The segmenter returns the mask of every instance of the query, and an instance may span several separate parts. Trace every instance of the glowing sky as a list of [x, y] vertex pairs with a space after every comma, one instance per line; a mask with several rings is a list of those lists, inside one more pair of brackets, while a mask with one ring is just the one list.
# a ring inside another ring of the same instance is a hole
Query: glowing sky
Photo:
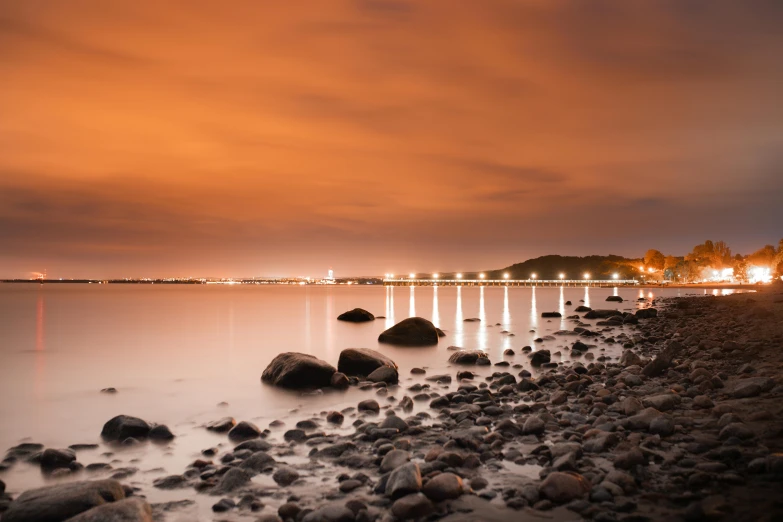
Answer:
[[23, 277], [46, 268], [51, 276], [321, 275], [332, 265], [337, 275], [497, 268], [544, 253], [642, 255], [648, 247], [680, 255], [705, 239], [726, 240], [734, 250], [747, 253], [783, 237], [783, 3], [778, 0], [562, 1], [437, 1], [359, 0], [337, 1], [81, 1], [0, 0], [0, 277]]

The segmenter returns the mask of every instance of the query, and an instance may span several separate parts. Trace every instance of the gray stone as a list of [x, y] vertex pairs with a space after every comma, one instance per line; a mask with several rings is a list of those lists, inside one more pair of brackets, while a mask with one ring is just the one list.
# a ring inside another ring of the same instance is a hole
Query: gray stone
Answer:
[[463, 350], [454, 352], [449, 358], [448, 361], [453, 364], [468, 365], [474, 365], [478, 364], [479, 360], [484, 360], [489, 361], [486, 352], [479, 350]]
[[124, 440], [128, 438], [146, 438], [151, 428], [150, 424], [143, 420], [138, 418], [124, 415], [119, 415], [109, 420], [103, 427], [101, 434], [102, 438], [109, 441]]
[[389, 472], [409, 462], [411, 457], [410, 453], [403, 450], [395, 449], [388, 452], [383, 458], [380, 467], [380, 472], [383, 473]]
[[434, 507], [431, 501], [425, 496], [419, 493], [415, 493], [403, 497], [394, 502], [391, 509], [393, 516], [400, 520], [406, 520], [421, 519], [428, 516], [434, 512]]
[[360, 322], [364, 322], [373, 321], [375, 318], [373, 314], [368, 311], [361, 308], [355, 308], [341, 314], [337, 317], [338, 320], [357, 323]]
[[254, 424], [249, 422], [243, 421], [237, 424], [229, 431], [228, 436], [231, 441], [242, 441], [257, 438], [261, 436], [261, 430]]
[[282, 387], [296, 389], [321, 388], [330, 386], [332, 376], [337, 370], [329, 364], [311, 355], [292, 352], [286, 352], [278, 355], [272, 360], [264, 371], [261, 378], [263, 382]]
[[364, 377], [369, 375], [375, 370], [384, 366], [387, 366], [397, 370], [398, 366], [392, 359], [375, 350], [364, 348], [350, 348], [342, 350], [340, 354], [338, 362], [338, 371], [350, 376], [355, 376]]
[[285, 487], [295, 482], [300, 477], [299, 473], [295, 470], [287, 467], [283, 467], [275, 471], [272, 477], [275, 482], [279, 485]]
[[222, 495], [231, 493], [237, 489], [244, 486], [250, 482], [252, 478], [251, 474], [243, 469], [232, 467], [221, 477], [218, 483], [209, 493], [213, 495]]
[[651, 407], [656, 409], [661, 412], [672, 410], [681, 402], [679, 395], [672, 393], [667, 393], [643, 398], [642, 402], [645, 407]]
[[408, 346], [424, 346], [437, 344], [439, 340], [439, 336], [438, 329], [428, 320], [418, 317], [412, 317], [403, 320], [392, 327], [382, 332], [378, 338], [378, 342]]
[[539, 486], [539, 492], [541, 496], [557, 504], [563, 504], [583, 497], [590, 489], [589, 482], [580, 475], [575, 473], [554, 472], [549, 474]]
[[397, 384], [399, 379], [397, 369], [387, 366], [383, 366], [378, 368], [371, 373], [367, 376], [367, 380], [374, 383], [383, 382], [389, 384]]
[[385, 490], [385, 494], [391, 498], [396, 499], [409, 494], [420, 492], [422, 485], [422, 479], [419, 467], [417, 463], [410, 462], [397, 468], [391, 472], [387, 481]]
[[59, 484], [26, 491], [10, 504], [9, 508], [2, 516], [3, 522], [60, 522], [103, 504], [125, 499], [125, 492], [120, 483], [114, 480], [99, 480]]
[[651, 361], [643, 368], [642, 373], [648, 377], [655, 377], [660, 375], [672, 365], [674, 358], [678, 356], [683, 349], [683, 345], [676, 341], [672, 341]]
[[462, 495], [464, 491], [464, 487], [462, 479], [458, 476], [452, 473], [441, 473], [428, 481], [426, 485], [422, 488], [422, 492], [430, 499], [436, 502], [457, 498]]
[[529, 416], [526, 420], [522, 428], [523, 434], [532, 434], [537, 435], [542, 434], [545, 430], [545, 423], [540, 417], [536, 416]]
[[240, 467], [257, 472], [261, 472], [274, 466], [275, 462], [274, 458], [264, 451], [257, 451], [243, 461]]
[[136, 497], [132, 497], [112, 502], [106, 503], [93, 508], [67, 520], [67, 522], [152, 522], [152, 512], [151, 507], [144, 498]]

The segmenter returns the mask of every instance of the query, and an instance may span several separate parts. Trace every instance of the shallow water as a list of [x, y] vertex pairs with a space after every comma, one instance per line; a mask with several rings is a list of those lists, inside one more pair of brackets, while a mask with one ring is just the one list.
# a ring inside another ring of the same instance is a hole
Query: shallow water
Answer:
[[[181, 473], [203, 448], [228, 443], [226, 438], [200, 428], [204, 423], [227, 415], [254, 422], [263, 429], [274, 419], [284, 419], [289, 428], [297, 421], [325, 410], [340, 409], [375, 396], [374, 391], [352, 390], [305, 396], [261, 384], [260, 375], [269, 361], [280, 352], [295, 351], [313, 354], [335, 365], [342, 348], [369, 347], [387, 354], [399, 364], [402, 387], [412, 382], [409, 372], [413, 366], [428, 368], [428, 373], [455, 373], [448, 367], [449, 345], [486, 350], [493, 362], [503, 360], [502, 350], [530, 345], [556, 350], [574, 341], [570, 336], [539, 344], [532, 340], [575, 325], [565, 318], [578, 305], [632, 310], [658, 297], [714, 292], [710, 290], [611, 288], [400, 287], [363, 286], [236, 286], [66, 285], [0, 284], [0, 451], [27, 439], [57, 448], [77, 443], [98, 443], [102, 424], [119, 413], [167, 424], [178, 437], [171, 445], [142, 444], [105, 457], [106, 447], [79, 453], [80, 463], [117, 460], [113, 466], [134, 466], [142, 470], [129, 481], [143, 485], [164, 474]], [[394, 323], [413, 315], [429, 318], [448, 334], [437, 347], [401, 348], [377, 343], [378, 334]], [[12, 493], [41, 484], [45, 480], [36, 468], [22, 463], [3, 475]], [[363, 325], [336, 321], [337, 314], [358, 306], [387, 317]], [[153, 501], [193, 497], [192, 492], [161, 492], [145, 486], [144, 491]], [[602, 345], [595, 354], [619, 355], [620, 345]], [[543, 311], [560, 311], [563, 319], [540, 319]], [[607, 295], [620, 295], [627, 301], [621, 304], [604, 302]], [[519, 355], [507, 360], [527, 366], [527, 357]], [[116, 395], [99, 393], [106, 386], [118, 388]], [[487, 376], [498, 369], [482, 367], [476, 373]], [[405, 389], [389, 391], [401, 399]], [[166, 471], [145, 472], [162, 466]], [[270, 438], [281, 438], [281, 429]], [[637, 303], [639, 296], [649, 301]]]

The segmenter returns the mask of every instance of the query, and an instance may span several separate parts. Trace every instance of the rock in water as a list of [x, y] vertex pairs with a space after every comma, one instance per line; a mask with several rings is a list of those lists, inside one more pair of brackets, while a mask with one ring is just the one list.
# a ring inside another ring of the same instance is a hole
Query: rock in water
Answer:
[[541, 317], [544, 318], [560, 318], [563, 316], [558, 312], [542, 312]]
[[589, 319], [606, 319], [617, 316], [622, 317], [623, 313], [618, 310], [613, 310], [599, 309], [597, 310], [591, 310], [585, 314], [584, 318]]
[[671, 366], [674, 358], [682, 351], [683, 347], [678, 341], [673, 341], [650, 362], [643, 368], [642, 373], [648, 377], [654, 377], [660, 375]]
[[273, 359], [264, 371], [261, 378], [263, 382], [281, 387], [295, 389], [328, 387], [331, 383], [331, 378], [337, 370], [329, 364], [311, 355], [292, 352], [280, 353]]
[[349, 387], [350, 382], [347, 376], [343, 373], [338, 371], [333, 374], [330, 380], [331, 387], [338, 389], [343, 390]]
[[236, 424], [236, 420], [232, 417], [225, 417], [221, 419], [211, 422], [206, 425], [206, 430], [214, 431], [220, 433], [225, 433], [231, 430]]
[[150, 424], [139, 418], [123, 415], [119, 415], [108, 421], [103, 427], [101, 435], [105, 440], [113, 441], [114, 440], [123, 440], [129, 438], [146, 438], [151, 430]]
[[479, 359], [484, 359], [489, 360], [487, 354], [480, 350], [466, 350], [464, 351], [458, 351], [453, 353], [449, 358], [449, 362], [454, 364], [473, 365], [478, 364]]
[[378, 368], [371, 373], [367, 376], [367, 380], [371, 382], [384, 382], [388, 384], [397, 384], [399, 379], [397, 370], [391, 367], [387, 366], [383, 366]]
[[539, 366], [546, 363], [549, 363], [551, 359], [551, 354], [549, 350], [539, 350], [534, 352], [531, 358], [531, 364], [534, 366]]
[[260, 437], [261, 433], [258, 427], [253, 423], [242, 421], [234, 426], [229, 432], [228, 435], [229, 439], [233, 441], [243, 441]]
[[434, 325], [428, 320], [418, 317], [412, 317], [403, 320], [380, 334], [378, 341], [384, 343], [408, 346], [423, 346], [434, 345], [438, 343], [439, 337], [438, 331]]
[[354, 308], [354, 309], [343, 313], [339, 315], [337, 319], [342, 321], [355, 322], [364, 322], [373, 321], [375, 318], [373, 314], [368, 311], [361, 308]]
[[657, 317], [658, 313], [657, 309], [653, 308], [645, 308], [636, 311], [635, 316], [640, 319], [646, 319], [653, 318]]
[[12, 503], [2, 517], [3, 522], [61, 522], [100, 505], [124, 499], [125, 493], [123, 488], [117, 480], [99, 480], [67, 483], [30, 490], [23, 493]]
[[541, 496], [555, 503], [560, 504], [566, 503], [576, 499], [582, 498], [590, 489], [589, 483], [579, 474], [567, 472], [552, 472], [546, 478], [539, 487], [539, 492]]
[[434, 512], [434, 507], [431, 501], [421, 494], [411, 494], [397, 500], [392, 506], [392, 513], [396, 519], [403, 520], [423, 519]]
[[152, 514], [151, 507], [142, 497], [133, 497], [101, 505], [93, 508], [80, 514], [73, 518], [69, 518], [67, 522], [152, 522]]
[[367, 376], [380, 367], [387, 366], [397, 370], [398, 366], [395, 362], [386, 356], [374, 350], [366, 348], [349, 348], [341, 351], [339, 358], [337, 370], [349, 376]]
[[69, 468], [72, 462], [76, 461], [76, 456], [74, 452], [70, 450], [61, 450], [49, 448], [42, 453], [40, 460], [41, 469], [45, 472], [51, 472], [57, 469], [64, 468]]
[[464, 488], [462, 479], [458, 476], [452, 473], [442, 473], [431, 479], [423, 488], [422, 492], [430, 499], [437, 502], [450, 499], [455, 499], [462, 495]]
[[623, 298], [621, 296], [617, 296], [611, 295], [613, 296], [608, 296], [606, 299], [607, 302], [618, 302], [622, 303], [623, 302]]
[[636, 365], [641, 366], [642, 362], [643, 362], [640, 356], [629, 350], [626, 350], [622, 355], [619, 360], [619, 364], [624, 367], [632, 366]]

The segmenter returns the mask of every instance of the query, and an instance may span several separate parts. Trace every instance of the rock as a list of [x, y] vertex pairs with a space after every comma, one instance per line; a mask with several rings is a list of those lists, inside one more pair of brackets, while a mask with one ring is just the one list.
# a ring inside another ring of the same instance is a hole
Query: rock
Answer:
[[475, 365], [481, 359], [485, 359], [489, 361], [487, 354], [480, 350], [466, 350], [464, 351], [459, 351], [455, 352], [449, 357], [448, 362], [455, 364], [470, 365]]
[[109, 502], [119, 501], [125, 498], [125, 491], [117, 480], [100, 480], [65, 483], [26, 491], [10, 504], [7, 511], [2, 515], [3, 522], [59, 522], [76, 516], [93, 508]]
[[107, 441], [113, 441], [124, 440], [128, 438], [146, 438], [151, 429], [150, 424], [143, 420], [138, 418], [124, 415], [120, 415], [111, 419], [104, 425], [100, 436]]
[[396, 519], [403, 520], [423, 519], [434, 512], [434, 507], [431, 501], [426, 497], [419, 493], [405, 496], [399, 499], [393, 504], [391, 509], [392, 513]]
[[354, 308], [354, 309], [343, 313], [338, 316], [337, 319], [342, 321], [355, 322], [366, 322], [375, 320], [375, 316], [371, 313], [361, 308]]
[[269, 451], [272, 447], [272, 445], [264, 440], [260, 439], [252, 439], [243, 442], [234, 447], [234, 452], [245, 450], [249, 450], [253, 453], [260, 451]]
[[742, 440], [750, 439], [754, 437], [754, 433], [744, 423], [731, 423], [721, 429], [719, 436], [720, 440], [725, 440], [729, 438], [736, 438]]
[[431, 500], [437, 502], [457, 498], [463, 494], [464, 488], [462, 479], [458, 476], [452, 473], [442, 473], [429, 480], [422, 490], [423, 494]]
[[573, 310], [576, 312], [582, 313], [584, 312], [588, 312], [592, 310], [592, 308], [583, 305], [579, 305]]
[[384, 456], [380, 466], [380, 473], [386, 473], [394, 470], [410, 461], [411, 456], [409, 452], [403, 450], [395, 449], [390, 451]]
[[635, 316], [640, 319], [644, 319], [655, 318], [658, 314], [658, 310], [654, 308], [646, 308], [635, 311]]
[[406, 495], [419, 492], [422, 486], [422, 480], [419, 466], [416, 463], [410, 462], [397, 468], [390, 474], [385, 487], [385, 494], [393, 499], [397, 499]]
[[408, 430], [409, 426], [406, 421], [395, 415], [388, 415], [381, 424], [380, 427], [382, 429], [395, 429], [399, 432], [402, 433]]
[[482, 477], [475, 477], [470, 480], [470, 488], [475, 491], [479, 491], [487, 487], [489, 483], [488, 480]]
[[371, 373], [367, 376], [367, 380], [375, 383], [380, 382], [384, 382], [388, 384], [398, 384], [398, 370], [389, 366], [383, 366], [378, 368]]
[[644, 465], [648, 463], [642, 452], [639, 448], [634, 448], [629, 451], [617, 454], [614, 461], [614, 467], [621, 469], [631, 469], [638, 465]]
[[272, 467], [276, 462], [274, 458], [264, 451], [256, 451], [241, 463], [240, 468], [247, 469], [257, 472], [261, 472]]
[[242, 421], [237, 424], [229, 431], [228, 436], [231, 441], [241, 441], [261, 437], [261, 430], [254, 424], [246, 421]]
[[146, 500], [140, 497], [132, 497], [112, 502], [106, 503], [93, 508], [67, 520], [67, 522], [152, 522], [152, 512], [151, 507]]
[[681, 400], [678, 394], [670, 393], [666, 393], [643, 398], [642, 402], [645, 407], [651, 407], [656, 409], [661, 412], [670, 411], [680, 404]]
[[357, 489], [363, 485], [361, 481], [353, 479], [348, 479], [350, 480], [345, 480], [341, 482], [339, 487], [340, 491], [344, 493], [348, 493]]
[[65, 468], [69, 468], [71, 464], [76, 461], [76, 456], [74, 452], [70, 450], [50, 449], [45, 449], [40, 458], [40, 466], [43, 471], [49, 473], [57, 469]]
[[509, 348], [507, 349], [505, 349], [503, 353], [504, 356], [513, 356], [515, 355], [515, 351], [513, 349]]
[[284, 432], [284, 440], [289, 442], [293, 441], [294, 442], [304, 442], [307, 438], [306, 433], [301, 429], [292, 429]]
[[399, 404], [400, 407], [403, 411], [408, 412], [412, 410], [414, 405], [412, 400], [409, 396], [405, 395]]
[[434, 325], [428, 320], [418, 317], [407, 318], [381, 333], [378, 339], [379, 342], [407, 346], [420, 346], [433, 345], [438, 343], [439, 337], [438, 331]]
[[398, 366], [393, 360], [377, 351], [366, 348], [349, 348], [343, 350], [340, 354], [338, 362], [338, 371], [350, 376], [357, 376], [364, 377], [369, 375], [377, 369], [386, 366], [398, 370]]
[[735, 384], [731, 392], [732, 397], [737, 398], [746, 398], [758, 396], [760, 393], [771, 390], [774, 386], [774, 382], [770, 379], [765, 377], [754, 377], [741, 380]]
[[642, 373], [648, 377], [655, 377], [660, 375], [671, 366], [675, 357], [679, 355], [683, 348], [682, 344], [676, 341], [672, 341], [658, 355], [643, 368]]
[[536, 416], [531, 416], [526, 419], [523, 425], [522, 430], [523, 434], [528, 434], [539, 435], [545, 431], [545, 423], [540, 417]]
[[251, 473], [240, 468], [232, 467], [222, 476], [217, 484], [209, 493], [213, 495], [222, 495], [231, 493], [237, 489], [251, 482], [252, 477]]
[[330, 386], [332, 376], [337, 370], [329, 364], [311, 355], [292, 352], [280, 353], [273, 359], [264, 371], [261, 378], [263, 382], [281, 387], [294, 389], [313, 388], [321, 388]]
[[355, 516], [353, 512], [346, 506], [335, 504], [328, 504], [317, 509], [309, 513], [302, 518], [302, 522], [354, 522]]
[[326, 421], [333, 424], [341, 425], [344, 421], [344, 415], [340, 412], [336, 411], [332, 411], [327, 414]]
[[300, 476], [296, 470], [287, 467], [283, 467], [275, 471], [272, 477], [275, 482], [279, 485], [284, 487], [288, 486], [298, 480]]
[[338, 371], [333, 374], [330, 380], [330, 387], [337, 389], [346, 389], [349, 387], [350, 383], [349, 379], [345, 374]]
[[224, 417], [224, 418], [211, 422], [206, 425], [206, 430], [214, 431], [220, 433], [225, 433], [230, 431], [236, 424], [236, 420], [232, 417]]
[[219, 513], [228, 511], [236, 507], [235, 503], [232, 499], [228, 498], [222, 499], [212, 506], [212, 510]]
[[650, 428], [651, 423], [653, 420], [663, 416], [662, 413], [654, 408], [647, 408], [626, 419], [624, 423], [625, 426], [633, 430], [646, 430]]
[[151, 440], [166, 441], [174, 439], [175, 437], [174, 435], [166, 425], [156, 425], [149, 431], [148, 436]]
[[183, 475], [171, 475], [159, 478], [153, 481], [153, 486], [157, 488], [166, 490], [183, 488], [189, 485], [187, 477]]
[[358, 411], [368, 411], [376, 413], [380, 412], [380, 407], [377, 401], [372, 399], [368, 399], [360, 402], [357, 407]]
[[551, 354], [549, 350], [538, 350], [532, 354], [531, 361], [532, 366], [539, 366], [543, 364], [551, 362]]
[[591, 490], [588, 480], [576, 473], [558, 472], [551, 472], [539, 486], [539, 492], [541, 496], [557, 504], [563, 504], [582, 497]]
[[693, 407], [695, 408], [706, 409], [713, 408], [714, 404], [712, 400], [707, 396], [705, 395], [700, 395], [693, 398]]
[[117, 393], [117, 389], [113, 387], [107, 387], [109, 388], [104, 388], [100, 390], [101, 393], [110, 394], [115, 394]]
[[613, 317], [622, 317], [623, 313], [618, 310], [596, 309], [598, 310], [590, 310], [585, 314], [584, 318], [589, 319], [607, 319]]
[[544, 318], [560, 318], [563, 316], [558, 312], [542, 312], [541, 317]]
[[643, 364], [643, 360], [636, 354], [629, 350], [625, 350], [619, 360], [619, 364], [624, 367], [633, 366], [640, 366]]
[[421, 368], [415, 367], [410, 370], [410, 372], [411, 374], [416, 375], [422, 375], [426, 374], [426, 370], [425, 370]]

